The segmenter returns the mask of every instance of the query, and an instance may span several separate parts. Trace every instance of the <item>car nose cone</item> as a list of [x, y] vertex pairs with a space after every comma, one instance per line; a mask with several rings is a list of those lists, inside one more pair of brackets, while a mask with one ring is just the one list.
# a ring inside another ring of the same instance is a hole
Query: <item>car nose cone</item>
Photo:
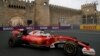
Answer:
[[85, 48], [82, 49], [83, 54], [88, 55], [95, 55], [95, 50], [92, 48], [91, 48], [88, 50]]

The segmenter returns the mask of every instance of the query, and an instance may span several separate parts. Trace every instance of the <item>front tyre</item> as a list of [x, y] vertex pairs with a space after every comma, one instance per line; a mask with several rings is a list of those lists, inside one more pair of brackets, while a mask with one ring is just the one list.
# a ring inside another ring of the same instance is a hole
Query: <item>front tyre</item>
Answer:
[[68, 56], [76, 56], [77, 50], [77, 45], [75, 43], [71, 42], [66, 42], [63, 47], [64, 51], [64, 53]]

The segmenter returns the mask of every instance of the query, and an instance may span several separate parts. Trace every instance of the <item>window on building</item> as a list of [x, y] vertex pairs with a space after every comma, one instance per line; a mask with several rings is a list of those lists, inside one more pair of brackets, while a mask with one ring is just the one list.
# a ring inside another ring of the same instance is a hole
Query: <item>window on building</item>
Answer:
[[62, 26], [66, 26], [67, 24], [67, 22], [65, 18], [60, 18], [59, 21], [59, 25]]
[[27, 20], [27, 24], [29, 27], [32, 23], [32, 20]]
[[3, 2], [7, 2], [7, 0], [3, 0]]
[[22, 8], [25, 9], [25, 7]]
[[16, 8], [18, 6], [13, 5], [13, 8]]
[[93, 24], [93, 19], [89, 18], [87, 20], [87, 24]]
[[11, 7], [11, 5], [8, 5], [8, 7]]
[[94, 24], [97, 24], [97, 19], [94, 19]]
[[2, 1], [5, 2], [5, 0]]
[[25, 9], [25, 6], [13, 5], [8, 5], [9, 8], [21, 9]]
[[83, 18], [82, 20], [82, 24], [86, 24], [86, 18]]
[[96, 16], [85, 16], [87, 17], [83, 17], [82, 22], [82, 24], [97, 24], [97, 20]]
[[18, 0], [21, 1], [23, 0]]
[[45, 2], [44, 1], [44, 5], [47, 5], [49, 3]]

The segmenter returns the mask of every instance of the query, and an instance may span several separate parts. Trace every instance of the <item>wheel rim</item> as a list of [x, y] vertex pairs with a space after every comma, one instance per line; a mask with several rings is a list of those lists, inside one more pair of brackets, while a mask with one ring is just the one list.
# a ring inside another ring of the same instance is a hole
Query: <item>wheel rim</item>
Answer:
[[64, 48], [65, 52], [67, 52], [69, 54], [75, 54], [76, 49], [74, 45], [72, 44], [66, 44]]

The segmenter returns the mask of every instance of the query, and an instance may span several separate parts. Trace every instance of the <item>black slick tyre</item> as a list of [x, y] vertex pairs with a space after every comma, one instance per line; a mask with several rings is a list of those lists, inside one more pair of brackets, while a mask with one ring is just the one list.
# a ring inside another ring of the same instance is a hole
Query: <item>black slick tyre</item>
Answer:
[[77, 45], [75, 43], [71, 42], [66, 42], [63, 47], [63, 48], [65, 55], [70, 56], [76, 56], [77, 50]]
[[15, 39], [14, 41], [11, 37], [8, 41], [8, 44], [10, 48], [14, 48], [16, 46], [15, 41]]

